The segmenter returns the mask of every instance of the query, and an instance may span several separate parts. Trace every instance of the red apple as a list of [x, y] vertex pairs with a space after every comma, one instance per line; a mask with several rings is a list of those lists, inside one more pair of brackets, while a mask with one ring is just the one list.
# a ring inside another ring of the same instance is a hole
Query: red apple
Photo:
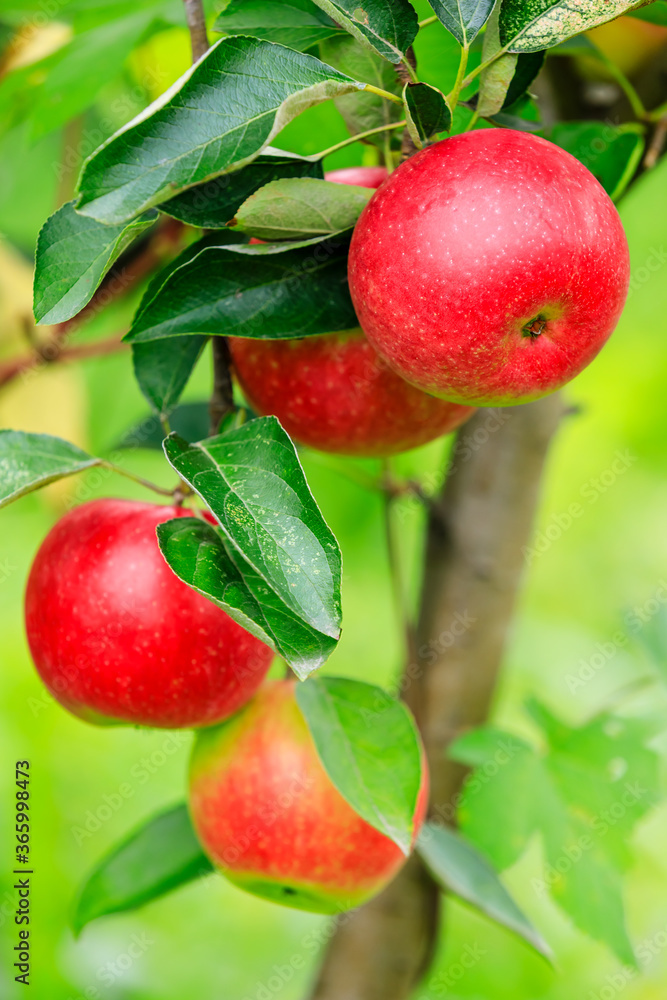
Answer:
[[53, 528], [37, 553], [28, 581], [25, 608], [28, 641], [37, 670], [54, 697], [77, 716], [99, 724], [124, 723], [167, 728], [203, 726], [221, 721], [242, 706], [261, 684], [273, 658], [271, 650], [236, 623], [226, 613], [179, 580], [162, 557], [156, 539], [157, 524], [188, 513], [185, 509], [104, 498], [81, 506], [68, 513]]
[[324, 175], [325, 180], [336, 183], [359, 186], [376, 189], [386, 180], [388, 175], [387, 168], [383, 166], [366, 167], [362, 166], [355, 166], [326, 172]]
[[354, 330], [294, 340], [263, 340], [230, 338], [230, 348], [236, 375], [250, 405], [261, 415], [275, 414], [294, 440], [318, 450], [355, 456], [386, 456], [419, 446], [452, 430], [472, 415], [473, 409], [434, 398], [418, 390], [396, 375], [378, 355], [358, 327]]
[[[406, 859], [396, 844], [362, 819], [343, 798], [326, 774], [295, 698], [294, 681], [268, 681], [242, 711], [221, 726], [200, 732], [193, 751], [190, 782], [190, 809], [195, 829], [209, 857], [234, 884], [260, 897], [312, 912], [332, 913], [355, 907], [382, 889], [393, 877]], [[423, 820], [429, 795], [426, 768], [415, 812], [415, 837]]]
[[365, 207], [353, 235], [349, 261], [350, 289], [359, 321], [371, 343], [399, 375], [424, 391], [462, 404], [507, 405], [526, 402], [554, 391], [578, 374], [597, 354], [618, 322], [629, 286], [629, 260], [626, 238], [614, 205], [593, 175], [567, 152], [541, 138], [514, 130], [492, 129], [458, 135], [420, 151], [397, 168]]

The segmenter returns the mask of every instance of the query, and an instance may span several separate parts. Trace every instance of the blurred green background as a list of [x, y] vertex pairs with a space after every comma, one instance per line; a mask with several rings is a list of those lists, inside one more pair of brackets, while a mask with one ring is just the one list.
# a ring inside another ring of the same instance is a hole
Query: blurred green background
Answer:
[[[44, 536], [72, 498], [143, 495], [126, 480], [94, 472], [31, 495], [0, 514], [0, 749], [0, 818], [4, 860], [0, 870], [0, 997], [23, 996], [11, 968], [14, 939], [10, 825], [15, 759], [31, 760], [33, 824], [33, 995], [41, 1000], [181, 1000], [188, 995], [203, 1000], [296, 1000], [303, 997], [331, 930], [328, 920], [263, 903], [212, 876], [128, 916], [108, 917], [87, 928], [77, 942], [67, 927], [73, 896], [86, 872], [113, 843], [154, 811], [183, 798], [190, 737], [126, 729], [97, 729], [72, 718], [46, 694], [30, 663], [22, 625], [22, 594], [31, 560]], [[628, 630], [628, 612], [655, 597], [667, 575], [667, 160], [634, 186], [620, 207], [632, 254], [633, 288], [620, 326], [598, 360], [566, 390], [573, 411], [563, 422], [550, 455], [536, 531], [558, 536], [527, 567], [525, 585], [493, 714], [497, 724], [530, 738], [535, 732], [522, 707], [532, 693], [568, 722], [576, 723], [616, 701], [617, 693], [647, 672], [639, 646], [629, 644], [573, 693], [566, 679], [618, 630]], [[463, 997], [566, 1000], [622, 995], [630, 1000], [659, 1000], [667, 990], [667, 806], [656, 808], [635, 830], [625, 896], [631, 940], [654, 942], [640, 974], [628, 981], [608, 949], [576, 931], [557, 906], [531, 889], [530, 879], [542, 871], [539, 841], [503, 878], [556, 952], [558, 968], [553, 971], [521, 942], [456, 902], [448, 903], [442, 945], [433, 974], [447, 973], [469, 945], [481, 956], [447, 995]], [[379, 497], [349, 481], [338, 463], [304, 452], [304, 465], [317, 500], [342, 545], [344, 557], [344, 635], [326, 670], [391, 685], [401, 666], [400, 640], [393, 618]], [[39, 226], [56, 206], [68, 184], [54, 170], [68, 141], [62, 130], [49, 131], [45, 111], [6, 129], [0, 140], [0, 345], [4, 358], [20, 350], [19, 319], [30, 307], [30, 258]], [[26, 375], [0, 393], [0, 425], [56, 433], [104, 454], [148, 411], [132, 378], [129, 351], [111, 357]], [[188, 65], [188, 40], [183, 29], [166, 24], [129, 59], [120, 58], [77, 127], [84, 133], [115, 114], [122, 122], [155, 95], [142, 85], [147, 65], [161, 67], [159, 92]], [[345, 138], [345, 128], [331, 105], [313, 109], [288, 128], [277, 144], [306, 154]], [[452, 80], [455, 48], [439, 25], [419, 39], [418, 58], [425, 79], [445, 85]], [[396, 468], [437, 482], [449, 441], [443, 441], [400, 458]], [[410, 504], [402, 509], [402, 544], [417, 592], [423, 519]], [[124, 329], [139, 293], [90, 321], [77, 338], [83, 341]], [[168, 486], [172, 477], [158, 453], [125, 451], [117, 461]], [[642, 690], [621, 702], [621, 712], [665, 715], [665, 698]], [[203, 399], [211, 378], [203, 361], [184, 398]], [[363, 151], [357, 146], [334, 155], [328, 168], [359, 162]], [[555, 529], [572, 503], [580, 503], [584, 513], [560, 532]], [[624, 472], [610, 474], [618, 452], [628, 456]], [[444, 988], [423, 989], [415, 997], [444, 996]], [[659, 734], [654, 745], [664, 751], [667, 740]]]

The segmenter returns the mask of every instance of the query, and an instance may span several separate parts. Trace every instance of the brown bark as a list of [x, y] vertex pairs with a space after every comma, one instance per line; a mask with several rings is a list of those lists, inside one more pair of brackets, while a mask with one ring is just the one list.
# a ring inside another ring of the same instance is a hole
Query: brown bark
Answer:
[[[544, 461], [563, 409], [559, 395], [527, 405], [505, 410], [481, 410], [459, 432], [447, 481], [429, 516], [418, 635], [418, 661], [407, 670], [403, 696], [415, 714], [425, 743], [431, 774], [431, 814], [452, 820], [465, 770], [445, 757], [447, 745], [460, 733], [485, 721], [489, 710], [520, 583], [524, 561], [523, 548], [529, 543]], [[311, 996], [313, 1000], [406, 1000], [428, 966], [436, 943], [440, 894], [414, 854], [395, 880], [382, 894], [341, 921], [328, 949]]]
[[231, 364], [231, 357], [226, 337], [217, 336], [212, 338], [213, 380], [213, 388], [209, 404], [210, 432], [212, 436], [217, 434], [220, 423], [224, 416], [234, 408], [233, 387], [230, 364]]
[[208, 50], [209, 46], [202, 0], [184, 0], [186, 19], [191, 41], [192, 59], [194, 63]]

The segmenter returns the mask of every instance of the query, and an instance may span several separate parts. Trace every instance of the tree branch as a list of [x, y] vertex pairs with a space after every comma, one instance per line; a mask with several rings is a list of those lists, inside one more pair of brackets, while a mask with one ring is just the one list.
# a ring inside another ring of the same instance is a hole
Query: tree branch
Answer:
[[[234, 408], [232, 380], [231, 376], [229, 347], [225, 337], [211, 337], [213, 366], [213, 387], [209, 407], [211, 435], [215, 435], [225, 414]], [[190, 35], [193, 62], [197, 61], [209, 48], [202, 0], [184, 0], [186, 19]]]
[[94, 357], [111, 354], [125, 349], [129, 349], [129, 345], [122, 344], [122, 334], [107, 339], [68, 348], [56, 343], [45, 344], [33, 353], [22, 356], [0, 365], [0, 389], [20, 375], [32, 370], [57, 363], [78, 361]]
[[[466, 770], [445, 757], [447, 747], [456, 736], [486, 720], [517, 596], [524, 562], [523, 549], [529, 542], [543, 466], [550, 441], [563, 411], [559, 395], [530, 404], [503, 410], [480, 410], [459, 432], [447, 481], [429, 517], [421, 606], [418, 629], [417, 660], [406, 669], [403, 696], [415, 714], [425, 745], [431, 773], [431, 815], [452, 822]], [[380, 895], [341, 922], [327, 952], [311, 1000], [406, 1000], [430, 963], [437, 939], [439, 892], [414, 854], [392, 884]]]
[[192, 59], [194, 63], [208, 50], [209, 46], [202, 0], [184, 0], [186, 20], [191, 40]]
[[211, 436], [217, 434], [220, 422], [227, 413], [234, 409], [233, 388], [230, 365], [231, 359], [227, 338], [219, 336], [211, 337], [212, 343], [213, 373], [213, 390], [209, 404], [210, 432]]

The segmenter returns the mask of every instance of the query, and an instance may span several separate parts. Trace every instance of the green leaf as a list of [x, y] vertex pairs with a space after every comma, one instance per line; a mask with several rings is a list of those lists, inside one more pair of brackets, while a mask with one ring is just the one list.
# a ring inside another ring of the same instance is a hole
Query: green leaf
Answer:
[[191, 445], [172, 434], [164, 443], [166, 457], [178, 474], [198, 493], [215, 516], [225, 537], [226, 547], [252, 595], [262, 608], [284, 616], [286, 631], [293, 622], [296, 637], [304, 634], [303, 623], [319, 635], [319, 650], [296, 648], [290, 655], [296, 673], [302, 678], [322, 664], [340, 636], [341, 611], [340, 604], [341, 558], [338, 543], [323, 518], [310, 491], [294, 447], [275, 417], [257, 418], [236, 429]]
[[469, 46], [489, 18], [496, 0], [429, 0], [430, 5], [442, 23], [462, 46]]
[[436, 88], [424, 83], [414, 84], [407, 82], [403, 91], [403, 98], [408, 131], [415, 146], [421, 149], [436, 133], [450, 130], [452, 122], [452, 113], [442, 92]]
[[213, 30], [231, 35], [244, 34], [276, 42], [300, 51], [304, 51], [333, 35], [342, 34], [342, 29], [314, 5], [312, 0], [232, 0], [215, 22]]
[[546, 51], [537, 51], [539, 52], [523, 53], [518, 56], [515, 71], [502, 107], [506, 108], [510, 107], [523, 97], [543, 67], [546, 56]]
[[549, 48], [573, 36], [624, 15], [637, 5], [637, 0], [589, 0], [579, 3], [573, 3], [569, 0], [501, 0], [500, 13], [500, 38], [502, 47], [513, 53], [534, 52]]
[[[160, 417], [166, 417], [176, 404], [207, 342], [206, 336], [182, 336], [163, 341], [133, 344], [132, 348], [134, 373], [142, 393]], [[191, 244], [151, 279], [139, 305], [135, 319], [139, 317], [174, 272], [192, 260], [205, 248], [216, 244], [220, 239], [214, 234], [210, 234]], [[229, 233], [227, 238], [230, 243], [243, 237], [234, 233]], [[160, 448], [164, 437], [162, 433], [159, 444]]]
[[52, 482], [99, 464], [101, 460], [91, 456], [71, 443], [54, 436], [10, 430], [0, 430], [0, 508], [24, 495]]
[[[77, 34], [68, 42], [44, 58], [15, 70], [4, 79], [0, 94], [0, 121], [6, 130], [27, 119], [30, 123], [31, 136], [33, 140], [47, 135], [82, 113], [93, 104], [102, 88], [122, 72], [123, 64], [137, 43], [153, 34], [158, 25], [154, 11], [139, 11], [135, 8], [114, 22]], [[71, 156], [70, 150], [64, 150], [67, 156]]]
[[[509, 89], [517, 69], [518, 56], [510, 54], [503, 54], [493, 62], [480, 75], [480, 84], [476, 108], [477, 112], [481, 117], [488, 118], [500, 111], [505, 104]], [[501, 50], [499, 30], [499, 7], [496, 7], [491, 17], [483, 39], [482, 59], [484, 63], [496, 56]]]
[[361, 44], [374, 49], [384, 58], [393, 63], [399, 63], [418, 33], [418, 15], [408, 0], [336, 0], [312, 0], [320, 8], [354, 37]]
[[551, 962], [553, 958], [551, 949], [511, 896], [486, 858], [462, 836], [446, 826], [426, 822], [419, 836], [417, 849], [433, 877], [443, 890], [453, 893], [493, 920], [522, 937], [540, 954]]
[[465, 785], [459, 816], [462, 830], [500, 870], [514, 863], [536, 831], [542, 835], [546, 859], [542, 877], [531, 880], [535, 891], [540, 896], [550, 892], [579, 929], [608, 944], [623, 962], [634, 964], [634, 956], [625, 926], [620, 877], [633, 860], [628, 844], [634, 828], [658, 800], [660, 784], [658, 755], [644, 745], [654, 734], [652, 725], [639, 718], [622, 718], [603, 713], [580, 727], [568, 727], [536, 702], [529, 703], [530, 713], [543, 731], [547, 746], [543, 754], [517, 738], [493, 729], [468, 734], [451, 745], [450, 757], [477, 768]]
[[[325, 62], [352, 77], [398, 96], [401, 92], [401, 85], [394, 66], [371, 49], [358, 44], [354, 38], [345, 33], [320, 44], [320, 55]], [[353, 135], [400, 121], [402, 116], [401, 105], [370, 92], [363, 91], [350, 93], [334, 99], [334, 104], [342, 116], [349, 133]], [[368, 144], [383, 147], [386, 136], [383, 132], [362, 140]]]
[[656, 0], [656, 2], [651, 3], [636, 10], [629, 12], [630, 16], [655, 24], [663, 26], [667, 26], [667, 2], [664, 0]]
[[158, 213], [149, 212], [127, 225], [108, 226], [80, 214], [74, 210], [74, 202], [69, 202], [56, 211], [45, 223], [39, 234], [36, 252], [34, 291], [34, 310], [36, 323], [51, 324], [64, 322], [78, 313], [90, 300], [109, 269], [131, 242], [154, 223]]
[[104, 857], [82, 886], [76, 902], [72, 925], [77, 936], [86, 924], [101, 916], [131, 910], [162, 896], [184, 884], [213, 871], [213, 867], [201, 848], [193, 830], [186, 805], [182, 804], [154, 817], [130, 834], [127, 838]]
[[321, 161], [306, 160], [289, 153], [268, 148], [255, 160], [240, 170], [225, 174], [206, 183], [192, 187], [174, 198], [160, 205], [160, 210], [190, 225], [206, 228], [225, 228], [243, 202], [257, 190], [272, 181], [285, 177], [323, 177]]
[[217, 605], [249, 632], [268, 645], [289, 664], [299, 676], [306, 676], [326, 659], [335, 647], [336, 641], [292, 614], [280, 597], [267, 588], [251, 565], [223, 538], [220, 531], [200, 519], [182, 517], [158, 525], [157, 533], [159, 546], [168, 564], [181, 580]]
[[138, 313], [126, 339], [136, 343], [187, 334], [231, 335], [263, 339], [294, 338], [354, 328], [357, 324], [347, 285], [347, 240], [338, 238], [295, 249], [269, 246], [208, 248], [173, 273], [154, 296]]
[[667, 609], [662, 605], [656, 613], [637, 633], [637, 641], [647, 656], [652, 666], [656, 671], [663, 683], [667, 683]]
[[552, 130], [549, 137], [552, 142], [565, 149], [582, 162], [600, 182], [612, 199], [619, 199], [632, 179], [644, 153], [645, 140], [641, 127], [633, 124], [614, 126], [601, 121], [558, 123]]
[[166, 93], [95, 152], [84, 165], [79, 183], [78, 210], [107, 223], [120, 223], [194, 185], [243, 166], [253, 160], [285, 125], [309, 106], [364, 86], [315, 58], [267, 41], [240, 36], [221, 39]]
[[405, 705], [374, 685], [338, 677], [317, 677], [297, 686], [296, 697], [312, 736], [319, 756], [330, 778], [346, 800], [368, 823], [394, 841], [407, 856], [410, 852], [414, 835], [414, 817], [422, 776], [422, 748], [414, 721]]
[[375, 191], [352, 185], [342, 185], [312, 178], [293, 178], [274, 181], [261, 188], [242, 204], [233, 220], [235, 228], [251, 236], [265, 240], [296, 239], [330, 235], [352, 227]]
[[[170, 426], [173, 432], [189, 441], [197, 441], [207, 436], [210, 425], [209, 405], [208, 400], [179, 404], [169, 415]], [[116, 447], [121, 448], [142, 448], [162, 451], [165, 435], [158, 416], [151, 413], [143, 420], [136, 424], [121, 438]], [[196, 338], [182, 338], [192, 340]]]
[[207, 338], [203, 336], [184, 336], [146, 343], [132, 344], [134, 373], [143, 394], [159, 416], [167, 417], [177, 403], [188, 380], [207, 343]]

